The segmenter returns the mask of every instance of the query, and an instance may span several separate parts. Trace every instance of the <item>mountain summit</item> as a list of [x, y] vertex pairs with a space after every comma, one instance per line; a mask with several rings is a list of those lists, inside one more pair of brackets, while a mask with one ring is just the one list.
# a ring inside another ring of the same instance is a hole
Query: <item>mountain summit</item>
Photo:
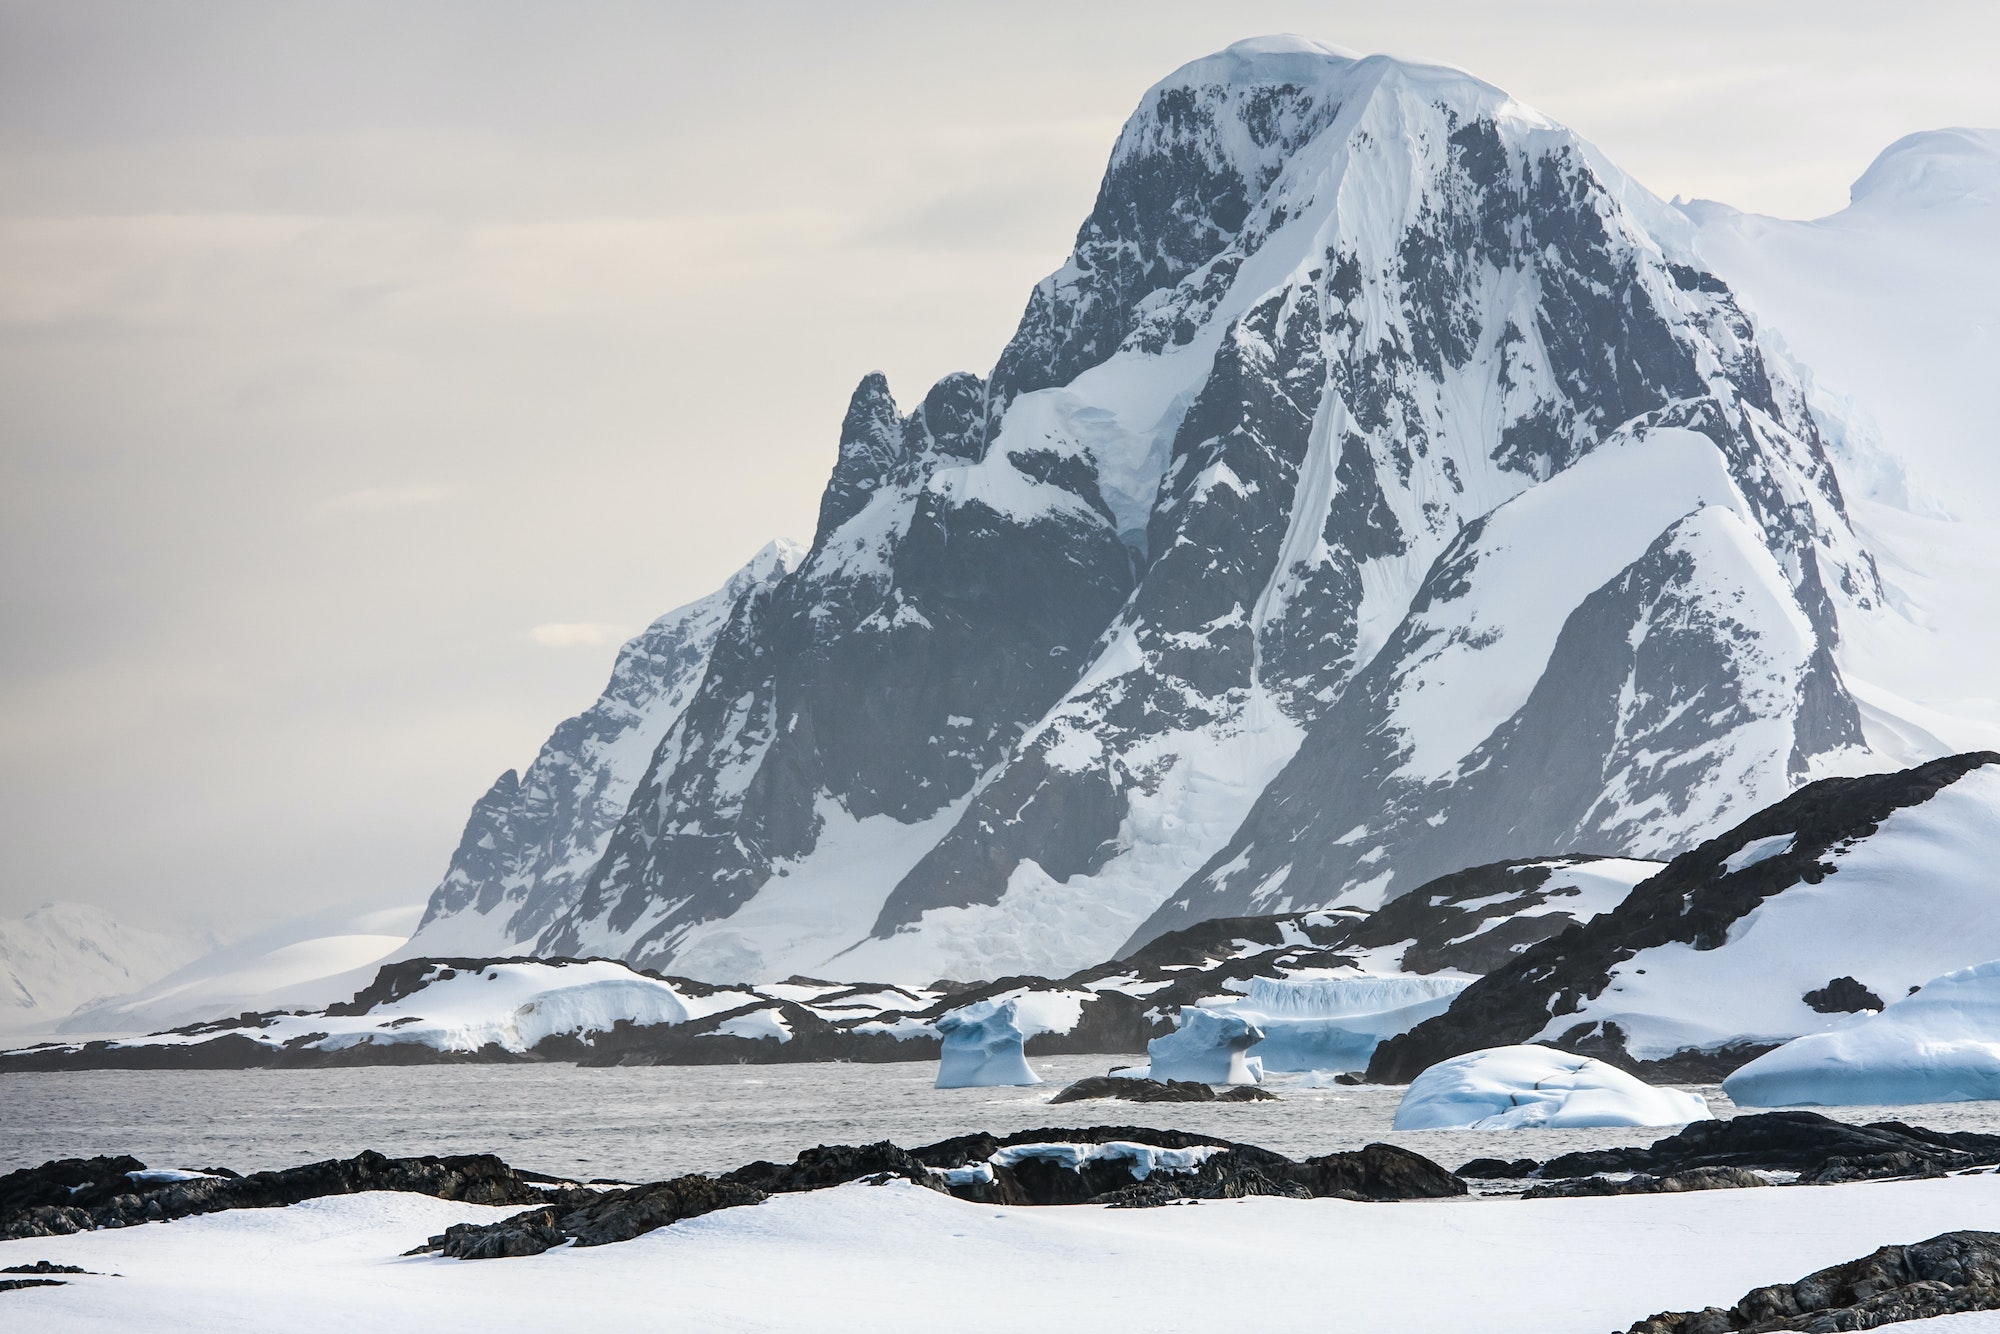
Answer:
[[810, 551], [737, 578], [672, 650], [619, 666], [665, 673], [648, 694], [644, 772], [628, 778], [629, 743], [581, 750], [562, 740], [609, 706], [559, 729], [536, 768], [555, 788], [505, 780], [486, 797], [409, 953], [484, 947], [612, 956], [705, 979], [1055, 975], [1205, 917], [1381, 902], [1464, 865], [1574, 851], [1667, 857], [1824, 773], [1876, 766], [1834, 656], [1844, 617], [1874, 613], [1885, 597], [1799, 383], [1688, 244], [1689, 225], [1564, 128], [1463, 72], [1268, 37], [1192, 62], [1149, 90], [1117, 139], [1095, 204], [1065, 264], [1038, 285], [989, 376], [949, 375], [906, 410], [876, 374], [854, 391]]

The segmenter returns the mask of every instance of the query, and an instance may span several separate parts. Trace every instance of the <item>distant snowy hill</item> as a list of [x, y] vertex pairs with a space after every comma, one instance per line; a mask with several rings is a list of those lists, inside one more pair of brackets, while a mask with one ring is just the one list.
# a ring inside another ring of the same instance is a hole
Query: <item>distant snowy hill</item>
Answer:
[[[949, 375], [907, 409], [874, 374], [853, 393], [810, 550], [765, 558], [712, 598], [662, 620], [671, 646], [624, 653], [604, 701], [558, 731], [525, 777], [505, 776], [483, 800], [407, 954], [603, 955], [704, 980], [1054, 976], [1208, 918], [1375, 906], [1460, 867], [1570, 853], [1672, 857], [1820, 775], [1878, 770], [1976, 744], [1920, 677], [1966, 639], [1941, 640], [1905, 529], [1924, 521], [1864, 423], [1746, 316], [1722, 262], [1721, 216], [1665, 206], [1567, 130], [1469, 74], [1269, 37], [1190, 63], [1147, 92], [1117, 139], [1094, 207], [1066, 263], [1036, 287], [989, 376]], [[1848, 212], [1902, 216], [1982, 195], [1978, 139], [1963, 152], [1891, 150]], [[1856, 479], [1875, 527], [1858, 527], [1840, 468]]]
[[102, 910], [81, 904], [52, 903], [36, 908], [20, 919], [0, 920], [0, 1031], [13, 1032], [51, 1028], [81, 1005], [143, 987], [214, 947], [213, 938], [198, 932], [174, 934], [147, 931], [122, 925]]
[[175, 1025], [226, 1018], [250, 1010], [319, 1006], [348, 997], [375, 975], [376, 966], [405, 943], [422, 913], [422, 904], [405, 895], [382, 901], [317, 910], [217, 948], [204, 950], [180, 967], [76, 1010], [57, 1027], [61, 1033], [90, 1035], [144, 1033]]

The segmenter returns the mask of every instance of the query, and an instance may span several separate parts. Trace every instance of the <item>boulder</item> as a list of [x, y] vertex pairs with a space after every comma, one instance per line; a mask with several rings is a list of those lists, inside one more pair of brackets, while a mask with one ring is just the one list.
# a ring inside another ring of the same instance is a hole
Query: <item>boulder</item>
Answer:
[[1594, 1197], [1762, 1187], [1772, 1184], [1763, 1177], [1748, 1169], [1729, 1167], [1703, 1167], [1664, 1176], [1637, 1174], [1627, 1177], [1588, 1176], [1537, 1184], [1524, 1193], [1527, 1199]]

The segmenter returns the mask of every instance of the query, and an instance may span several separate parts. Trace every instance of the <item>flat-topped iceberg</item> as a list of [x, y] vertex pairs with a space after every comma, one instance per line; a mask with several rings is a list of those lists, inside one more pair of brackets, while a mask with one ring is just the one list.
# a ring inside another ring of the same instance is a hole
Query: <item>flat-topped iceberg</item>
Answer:
[[1447, 1010], [1453, 998], [1474, 980], [1466, 976], [1358, 973], [1319, 978], [1255, 978], [1241, 1001], [1228, 1008], [1263, 1030], [1264, 1039], [1257, 1047], [1257, 1059], [1270, 1071], [1355, 1071], [1364, 1069], [1379, 1043]]
[[934, 1024], [942, 1039], [939, 1070], [934, 1087], [943, 1088], [1035, 1085], [1043, 1082], [1026, 1063], [1019, 998], [981, 1001], [947, 1013]]
[[1803, 1035], [1739, 1068], [1724, 1081], [1725, 1092], [1740, 1105], [1761, 1107], [1906, 1104], [2000, 1099], [2000, 960], [1947, 973], [1878, 1012], [1850, 1019], [1829, 1030]]
[[1394, 1117], [1395, 1130], [1442, 1129], [1507, 1130], [1511, 1129], [1678, 1125], [1711, 1118], [1705, 1101], [1696, 1094], [1652, 1086], [1604, 1062], [1533, 1044], [1480, 1050], [1437, 1063], [1421, 1073], [1409, 1087]]
[[1265, 1037], [1262, 1029], [1242, 1016], [1192, 1006], [1181, 1009], [1175, 1032], [1151, 1040], [1148, 1045], [1151, 1078], [1161, 1081], [1180, 1080], [1211, 1084], [1253, 1084], [1261, 1082], [1263, 1068], [1259, 1059], [1246, 1054]]

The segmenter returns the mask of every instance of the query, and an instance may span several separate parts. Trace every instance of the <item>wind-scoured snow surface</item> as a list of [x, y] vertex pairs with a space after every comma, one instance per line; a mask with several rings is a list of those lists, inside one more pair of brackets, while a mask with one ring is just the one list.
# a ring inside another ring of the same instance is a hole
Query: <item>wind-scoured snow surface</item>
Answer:
[[[677, 1326], [708, 1331], [926, 1332], [944, 1323], [954, 1330], [1238, 1328], [1249, 1311], [1261, 1327], [1323, 1329], [1335, 1300], [1341, 1329], [1479, 1331], [1483, 1334], [1602, 1334], [1658, 1312], [1729, 1304], [1745, 1291], [1953, 1229], [2000, 1229], [2000, 1180], [1991, 1174], [1904, 1182], [1535, 1201], [1439, 1201], [1418, 1206], [1262, 1197], [1167, 1209], [978, 1206], [898, 1181], [782, 1195], [754, 1207], [720, 1210], [616, 1245], [559, 1248], [531, 1258], [471, 1262], [399, 1255], [454, 1223], [493, 1223], [516, 1211], [383, 1192], [321, 1199], [282, 1209], [237, 1210], [158, 1225], [0, 1243], [0, 1266], [47, 1259], [95, 1271], [60, 1286], [5, 1293], [10, 1322], [36, 1331], [462, 1329], [534, 1332], [575, 1327], [579, 1310], [604, 1327], [654, 1327], [668, 1302]], [[1990, 1313], [1898, 1326], [1915, 1334], [2000, 1328]], [[968, 1274], [982, 1275], [977, 1301], [962, 1299]]]
[[611, 786], [573, 839], [499, 789], [481, 809], [416, 946], [600, 954], [704, 979], [1054, 976], [1209, 917], [1376, 905], [1463, 866], [1566, 853], [1669, 857], [1812, 778], [1947, 751], [1882, 671], [1859, 703], [1842, 678], [1850, 623], [1889, 644], [1922, 619], [1912, 594], [1888, 595], [1834, 470], [1870, 455], [1846, 423], [1823, 435], [1810, 381], [1758, 330], [1697, 250], [1695, 223], [1646, 193], [1575, 135], [1470, 74], [1270, 37], [1188, 64], [1148, 91], [1123, 129], [1070, 259], [1032, 292], [1019, 327], [988, 376], [952, 374], [907, 408], [872, 374], [853, 393], [810, 551], [733, 601], [687, 693], [648, 715], [662, 730], [621, 812]]
[[1877, 1013], [1862, 1013], [1827, 1031], [1806, 1034], [1752, 1061], [1725, 1080], [1725, 1091], [1741, 1106], [1909, 1104], [2000, 1099], [2000, 962], [1991, 961], [1937, 978]]
[[15, 1033], [53, 1027], [80, 1007], [139, 989], [203, 954], [212, 942], [195, 933], [172, 935], [126, 927], [101, 910], [80, 904], [48, 903], [18, 919], [0, 920], [0, 1031]]

